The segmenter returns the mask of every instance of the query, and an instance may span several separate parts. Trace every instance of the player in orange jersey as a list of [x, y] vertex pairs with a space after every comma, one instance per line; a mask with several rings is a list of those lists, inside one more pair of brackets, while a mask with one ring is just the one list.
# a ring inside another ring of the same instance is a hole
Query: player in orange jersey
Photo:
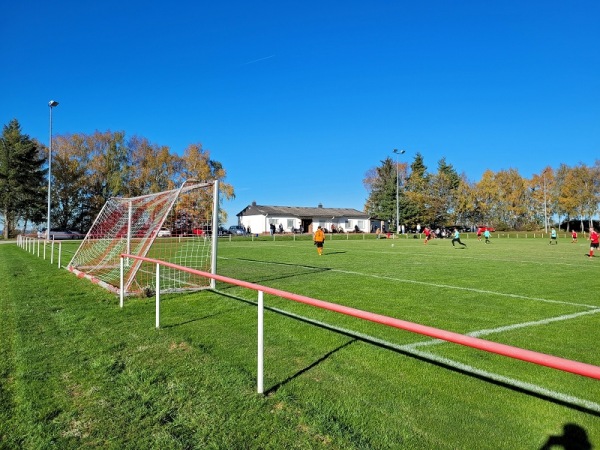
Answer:
[[319, 226], [315, 232], [313, 237], [314, 245], [316, 245], [318, 254], [321, 255], [323, 254], [323, 247], [325, 239], [325, 236], [321, 226]]

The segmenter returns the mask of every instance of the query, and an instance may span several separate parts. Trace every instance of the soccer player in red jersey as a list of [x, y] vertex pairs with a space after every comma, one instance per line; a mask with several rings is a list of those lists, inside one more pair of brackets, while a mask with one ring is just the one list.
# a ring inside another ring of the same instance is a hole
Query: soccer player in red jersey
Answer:
[[599, 236], [597, 232], [592, 228], [590, 228], [590, 239], [591, 243], [590, 250], [588, 257], [593, 257], [594, 250], [598, 249], [599, 247]]
[[425, 227], [424, 231], [425, 237], [424, 244], [427, 244], [431, 237], [431, 230], [427, 227]]

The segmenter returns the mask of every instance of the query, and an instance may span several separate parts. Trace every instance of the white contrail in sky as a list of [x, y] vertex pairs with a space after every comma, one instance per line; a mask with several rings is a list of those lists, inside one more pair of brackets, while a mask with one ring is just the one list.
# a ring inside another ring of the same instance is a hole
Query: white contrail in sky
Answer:
[[247, 65], [251, 64], [268, 59], [275, 57], [275, 55], [272, 55], [265, 57], [250, 61], [243, 64], [241, 65]]

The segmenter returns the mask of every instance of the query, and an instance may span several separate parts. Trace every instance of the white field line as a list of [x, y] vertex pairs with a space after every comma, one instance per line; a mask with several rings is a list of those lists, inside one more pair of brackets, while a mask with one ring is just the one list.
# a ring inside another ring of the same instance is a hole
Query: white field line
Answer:
[[[268, 308], [275, 311], [332, 329], [340, 331], [348, 335], [352, 335], [430, 360], [441, 363], [453, 368], [480, 376], [566, 403], [583, 407], [600, 413], [600, 404], [591, 401], [548, 389], [544, 387], [483, 370], [430, 353], [420, 351], [415, 347], [434, 345], [445, 343], [446, 341], [435, 339], [403, 345], [396, 344], [367, 335], [328, 324], [279, 309], [275, 308]], [[586, 307], [592, 309], [587, 311], [545, 319], [504, 326], [493, 329], [481, 330], [468, 333], [469, 336], [482, 336], [525, 327], [542, 325], [554, 322], [567, 320], [585, 315], [600, 313], [600, 309], [595, 306], [577, 304], [566, 302], [487, 291], [408, 280], [400, 280], [390, 277], [383, 277], [355, 272], [335, 270], [339, 272], [370, 277], [370, 276], [406, 282], [411, 282], [438, 287], [457, 289], [462, 289], [496, 295], [514, 297], [553, 303], [560, 303], [569, 305]], [[279, 264], [272, 262], [261, 262], [265, 264]]]
[[583, 407], [596, 412], [600, 412], [600, 404], [595, 402], [545, 388], [541, 386], [507, 377], [494, 373], [475, 368], [471, 366], [429, 353], [411, 349], [406, 351], [415, 355], [442, 363], [449, 366], [494, 380], [512, 386], [569, 404]]
[[[394, 277], [374, 274], [369, 274], [361, 272], [336, 269], [330, 269], [329, 272], [335, 272], [358, 276], [389, 280], [390, 281], [397, 281], [402, 283], [415, 284], [443, 289], [448, 289], [459, 290], [478, 293], [489, 295], [493, 295], [519, 299], [529, 300], [557, 304], [562, 304], [572, 306], [587, 308], [595, 310], [599, 306], [571, 302], [559, 300], [555, 300], [521, 295], [481, 289], [449, 285]], [[286, 264], [270, 261], [251, 261], [254, 263], [269, 265], [288, 265]], [[234, 258], [220, 257], [220, 259], [231, 259], [240, 260], [240, 258]], [[299, 266], [318, 270], [311, 266], [307, 266], [299, 265]]]
[[[414, 248], [408, 248], [398, 247], [402, 244], [400, 244], [394, 248], [398, 250], [383, 249], [379, 250], [361, 250], [362, 253], [391, 254], [401, 254], [406, 252], [413, 256], [418, 256], [429, 257], [438, 259], [445, 258], [454, 260], [459, 259], [469, 259], [483, 262], [485, 263], [490, 261], [488, 256], [480, 253], [476, 255], [470, 256], [464, 255], [464, 251], [457, 255], [457, 252], [445, 253], [439, 253], [427, 252], [423, 250], [419, 250]], [[521, 259], [522, 258], [499, 258], [495, 254], [493, 261], [517, 264], [538, 265], [550, 265], [576, 267], [580, 267], [580, 264], [561, 261], [553, 261], [545, 260], [545, 261]], [[452, 250], [450, 243], [448, 249]], [[415, 262], [415, 264], [422, 264], [424, 263]]]
[[[515, 324], [489, 329], [485, 329], [472, 332], [466, 334], [467, 336], [478, 337], [529, 327], [550, 324], [550, 323], [564, 321], [576, 318], [582, 316], [600, 313], [600, 308], [566, 315], [559, 316], [540, 320], [538, 321], [532, 321]], [[447, 342], [439, 339], [433, 339], [425, 341], [417, 342], [402, 346], [402, 349], [406, 349], [418, 347], [429, 346], [445, 343]]]
[[[401, 247], [401, 242], [395, 248], [395, 250], [383, 249], [368, 250], [360, 249], [361, 253], [392, 254], [402, 254], [407, 251], [412, 256], [434, 257], [437, 259], [442, 258], [446, 258], [454, 260], [459, 259], [468, 259], [485, 262], [489, 262], [489, 258], [485, 255], [477, 253], [477, 256], [467, 256], [463, 254], [457, 255], [457, 252], [447, 253], [438, 253], [428, 252], [411, 247], [412, 248]], [[579, 263], [570, 263], [562, 261], [545, 261], [521, 259], [509, 258], [497, 258], [495, 254], [494, 261], [518, 264], [539, 265], [550, 265], [576, 267], [580, 267]], [[282, 243], [272, 242], [273, 246], [280, 247], [286, 247], [298, 249], [298, 246]], [[344, 240], [334, 241], [326, 241], [326, 244], [332, 244], [337, 246], [346, 244], [348, 242]], [[425, 264], [422, 262], [414, 262], [415, 265]], [[448, 249], [452, 248], [448, 240]], [[398, 241], [389, 240], [394, 244]], [[584, 249], [587, 249], [587, 246], [580, 246]], [[442, 248], [435, 244], [434, 247]], [[361, 241], [349, 241], [352, 242], [363, 242]], [[236, 247], [241, 248], [241, 246]]]
[[[473, 374], [530, 392], [565, 403], [582, 407], [600, 413], [600, 404], [592, 401], [573, 396], [560, 392], [548, 389], [542, 386], [522, 381], [491, 372], [483, 370], [443, 357], [430, 353], [425, 352], [412, 348], [413, 344], [403, 345], [396, 344], [371, 336], [328, 324], [317, 320], [311, 319], [283, 310], [276, 308], [267, 308], [269, 309], [289, 316], [298, 318], [306, 322], [313, 323], [323, 327], [341, 332], [349, 336], [354, 336], [362, 339], [368, 342], [372, 342], [432, 361], [437, 362], [464, 372]], [[590, 311], [588, 313], [598, 312], [596, 311]]]
[[415, 284], [445, 289], [461, 290], [489, 295], [503, 296], [505, 297], [523, 299], [558, 304], [562, 304], [593, 309], [597, 309], [599, 306], [564, 301], [525, 296], [517, 294], [505, 293], [494, 291], [472, 288], [442, 284], [420, 281], [373, 274], [367, 274], [360, 272], [335, 269], [331, 269], [332, 272], [337, 272], [359, 276], [383, 279], [405, 283]]
[[[499, 258], [495, 257], [492, 262], [501, 262], [514, 264], [533, 265], [545, 266], [552, 265], [557, 266], [580, 267], [581, 264], [572, 263], [556, 261], [538, 261], [521, 259], [509, 258]], [[420, 254], [419, 256], [435, 257], [436, 259], [445, 258], [454, 260], [459, 259], [468, 259], [485, 263], [489, 263], [490, 262], [489, 258], [482, 257], [457, 255], [453, 256], [444, 255], [436, 254]], [[391, 252], [385, 252], [388, 253], [393, 253]]]

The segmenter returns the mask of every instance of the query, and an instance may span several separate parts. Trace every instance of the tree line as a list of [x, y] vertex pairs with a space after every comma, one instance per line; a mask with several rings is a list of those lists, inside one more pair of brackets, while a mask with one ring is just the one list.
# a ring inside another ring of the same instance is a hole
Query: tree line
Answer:
[[[566, 228], [575, 227], [582, 230], [591, 226], [593, 218], [598, 215], [600, 202], [600, 159], [592, 167], [581, 163], [574, 167], [562, 164], [556, 169], [548, 166], [530, 178], [521, 177], [517, 169], [512, 168], [495, 172], [486, 169], [479, 181], [470, 181], [465, 174], [459, 175], [452, 165], [443, 158], [439, 161], [436, 172], [428, 172], [421, 154], [417, 152], [411, 164], [397, 162], [388, 157], [380, 165], [367, 171], [363, 182], [369, 193], [364, 209], [372, 216], [389, 221], [395, 230], [397, 223], [412, 228], [418, 223], [441, 226], [456, 224], [469, 226], [484, 225], [493, 226], [500, 230], [533, 230], [547, 228], [550, 224], [566, 222]], [[397, 202], [399, 206], [399, 221], [396, 222], [396, 206]]]
[[[87, 231], [100, 210], [110, 197], [131, 197], [177, 188], [186, 180], [220, 180], [221, 198], [230, 199], [235, 197], [234, 188], [225, 182], [226, 172], [221, 163], [211, 158], [210, 153], [199, 144], [189, 144], [181, 157], [173, 153], [169, 147], [151, 143], [146, 138], [135, 136], [127, 138], [124, 132], [98, 131], [91, 134], [78, 133], [53, 136], [52, 144], [51, 197], [51, 227], [72, 230]], [[0, 218], [5, 239], [20, 229], [27, 229], [28, 225], [45, 223], [47, 215], [48, 170], [47, 165], [49, 151], [48, 147], [24, 134], [18, 121], [14, 119], [4, 126], [0, 142]], [[220, 210], [220, 221], [227, 221], [226, 211]]]
[[[460, 174], [442, 157], [435, 172], [428, 171], [422, 155], [417, 152], [411, 164], [397, 162], [388, 157], [378, 166], [368, 171], [363, 182], [369, 193], [363, 210], [371, 216], [388, 221], [395, 229], [397, 202], [399, 207], [399, 224], [412, 228], [418, 223], [441, 226], [453, 224], [494, 226], [500, 230], [533, 230], [547, 227], [549, 218], [569, 222], [579, 220], [579, 229], [584, 229], [598, 213], [600, 201], [600, 160], [590, 167], [582, 163], [572, 168], [562, 163], [558, 168], [547, 167], [530, 178], [523, 178], [515, 168], [494, 172], [488, 169], [477, 182], [470, 181], [465, 174]], [[124, 132], [98, 131], [91, 134], [78, 133], [53, 136], [52, 154], [51, 227], [83, 231], [87, 231], [105, 202], [111, 197], [131, 197], [172, 189], [179, 186], [186, 179], [205, 180], [220, 179], [221, 196], [227, 199], [235, 198], [234, 187], [224, 182], [226, 172], [221, 163], [211, 158], [210, 153], [199, 144], [189, 144], [180, 157], [167, 146], [151, 143], [146, 138], [135, 136], [127, 138]], [[0, 141], [0, 218], [5, 238], [30, 225], [44, 223], [47, 215], [48, 148], [22, 132], [19, 122], [15, 118], [4, 126]], [[221, 223], [227, 220], [225, 211], [221, 209]]]

